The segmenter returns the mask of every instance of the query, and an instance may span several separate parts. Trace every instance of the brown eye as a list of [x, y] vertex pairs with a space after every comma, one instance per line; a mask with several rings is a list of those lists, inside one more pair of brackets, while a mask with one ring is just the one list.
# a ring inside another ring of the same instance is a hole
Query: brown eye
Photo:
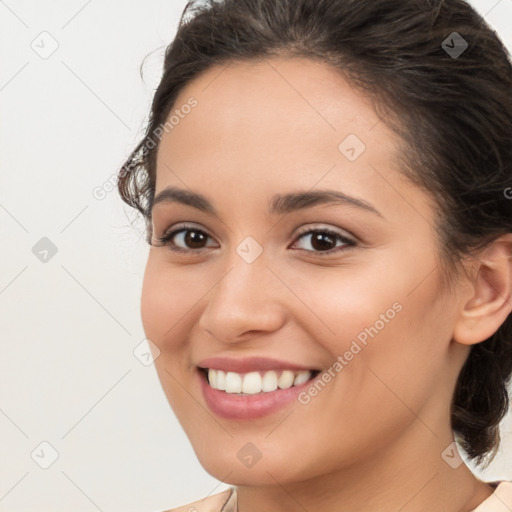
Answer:
[[300, 235], [296, 240], [307, 240], [304, 244], [306, 247], [301, 248], [307, 251], [322, 254], [328, 254], [341, 251], [348, 246], [354, 246], [355, 242], [341, 234], [331, 230], [325, 229], [314, 229], [306, 232]]
[[178, 252], [190, 252], [199, 251], [207, 247], [207, 241], [212, 238], [203, 231], [195, 227], [189, 226], [191, 227], [182, 227], [162, 236], [157, 239], [161, 246], [169, 246], [170, 250]]
[[205, 233], [198, 231], [188, 230], [184, 230], [183, 233], [185, 234], [183, 238], [183, 243], [189, 248], [202, 248], [208, 237]]
[[329, 234], [318, 232], [312, 234], [311, 239], [311, 245], [315, 250], [324, 251], [332, 249], [336, 247], [336, 238]]

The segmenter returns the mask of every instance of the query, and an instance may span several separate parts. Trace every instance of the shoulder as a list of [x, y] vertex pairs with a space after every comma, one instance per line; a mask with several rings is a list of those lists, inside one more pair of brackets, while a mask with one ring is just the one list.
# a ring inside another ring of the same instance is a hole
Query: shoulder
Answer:
[[177, 508], [167, 510], [163, 512], [236, 512], [235, 506], [231, 506], [231, 502], [235, 505], [236, 503], [236, 489], [233, 487], [222, 492], [196, 501], [187, 505], [184, 505]]

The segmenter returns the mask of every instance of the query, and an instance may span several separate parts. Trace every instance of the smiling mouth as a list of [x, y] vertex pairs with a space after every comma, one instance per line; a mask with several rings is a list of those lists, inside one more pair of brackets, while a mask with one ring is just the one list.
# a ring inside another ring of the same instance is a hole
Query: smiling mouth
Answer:
[[209, 386], [213, 389], [225, 392], [229, 394], [246, 395], [250, 395], [270, 393], [282, 389], [288, 389], [292, 387], [299, 386], [315, 378], [320, 372], [320, 370], [282, 370], [254, 371], [246, 373], [240, 373], [229, 371], [199, 367], [199, 369], [204, 375]]

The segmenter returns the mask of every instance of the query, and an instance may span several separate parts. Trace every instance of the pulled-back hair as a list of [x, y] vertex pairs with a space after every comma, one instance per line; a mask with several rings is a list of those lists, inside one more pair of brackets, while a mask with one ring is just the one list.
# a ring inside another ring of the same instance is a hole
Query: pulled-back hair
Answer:
[[[156, 165], [159, 137], [180, 91], [193, 79], [213, 65], [276, 56], [301, 56], [321, 61], [335, 68], [353, 85], [367, 93], [384, 123], [400, 136], [400, 172], [432, 196], [438, 206], [436, 229], [442, 260], [451, 271], [461, 259], [486, 246], [501, 235], [512, 232], [512, 68], [508, 52], [496, 34], [469, 4], [462, 0], [207, 0], [187, 2], [176, 36], [166, 50], [162, 79], [154, 96], [145, 135], [119, 171], [118, 188], [123, 200], [141, 213], [146, 221], [147, 242], [151, 239], [151, 208], [155, 193]], [[461, 446], [476, 463], [483, 464], [496, 453], [500, 442], [499, 425], [509, 406], [507, 387], [512, 371], [512, 314], [492, 337], [473, 346], [459, 376], [452, 401], [451, 424]]]

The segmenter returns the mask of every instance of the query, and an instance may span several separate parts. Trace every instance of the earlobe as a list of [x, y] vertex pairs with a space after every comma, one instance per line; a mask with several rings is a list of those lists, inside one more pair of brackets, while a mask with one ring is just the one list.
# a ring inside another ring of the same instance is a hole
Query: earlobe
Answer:
[[461, 309], [454, 327], [453, 340], [461, 344], [472, 345], [485, 340], [492, 336], [505, 321], [512, 310], [512, 232], [498, 238], [491, 244], [476, 255], [474, 260], [475, 266], [470, 291], [461, 302]]

